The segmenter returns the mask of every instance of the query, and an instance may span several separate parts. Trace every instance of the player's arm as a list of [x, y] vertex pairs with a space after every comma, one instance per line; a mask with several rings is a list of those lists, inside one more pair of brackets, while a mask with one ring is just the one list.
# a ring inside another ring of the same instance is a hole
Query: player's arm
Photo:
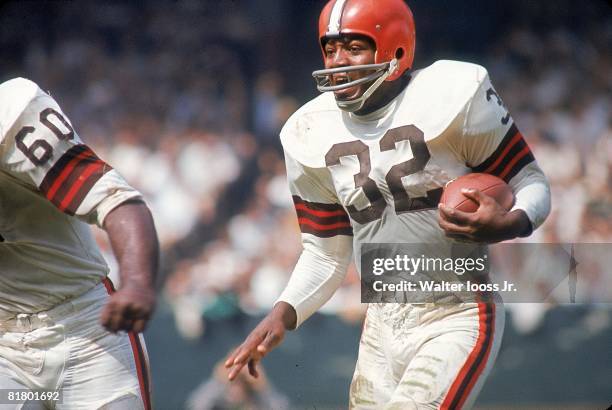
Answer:
[[257, 377], [257, 363], [283, 340], [285, 332], [296, 328], [321, 307], [329, 299], [342, 283], [351, 257], [352, 245], [352, 230], [348, 216], [342, 206], [338, 204], [330, 186], [328, 169], [315, 169], [305, 168], [287, 154], [286, 158], [287, 172], [302, 235], [303, 250], [287, 285], [272, 310], [249, 335], [245, 340], [227, 359], [225, 365], [229, 370], [228, 378], [232, 381], [247, 363], [251, 376]]
[[3, 85], [2, 93], [11, 96], [29, 95], [11, 121], [2, 124], [2, 143], [0, 151], [2, 169], [36, 190], [62, 212], [106, 229], [119, 262], [122, 288], [112, 295], [102, 315], [102, 322], [110, 331], [125, 330], [142, 330], [153, 309], [155, 300], [153, 283], [157, 269], [158, 249], [157, 238], [151, 216], [143, 202], [140, 193], [130, 186], [113, 168], [98, 157], [79, 137], [68, 118], [54, 99], [29, 80], [17, 79]]
[[118, 292], [114, 293], [104, 308], [101, 318], [102, 324], [111, 331], [117, 331], [122, 330], [139, 332], [143, 331], [153, 311], [155, 304], [155, 282], [158, 269], [159, 249], [156, 232], [151, 214], [145, 203], [140, 200], [130, 200], [120, 204], [107, 215], [104, 221], [104, 227], [110, 240], [113, 250], [118, 262], [121, 281], [121, 287]]
[[464, 195], [481, 204], [476, 213], [466, 213], [440, 205], [440, 225], [448, 236], [472, 241], [492, 243], [530, 235], [532, 231], [541, 225], [550, 211], [550, 191], [547, 179], [537, 164], [532, 152], [485, 74], [483, 81], [466, 109], [464, 125], [453, 143], [456, 150], [473, 172], [489, 173], [499, 177], [509, 184], [515, 196], [515, 204], [510, 211], [506, 211], [491, 197], [477, 190], [465, 191]]

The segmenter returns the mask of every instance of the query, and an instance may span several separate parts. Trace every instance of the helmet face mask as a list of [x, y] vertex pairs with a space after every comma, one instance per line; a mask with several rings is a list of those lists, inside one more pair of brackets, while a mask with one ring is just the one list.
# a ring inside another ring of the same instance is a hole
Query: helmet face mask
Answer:
[[[349, 100], [336, 99], [337, 105], [342, 109], [349, 112], [357, 111], [362, 108], [365, 102], [390, 74], [398, 62], [395, 59], [390, 62], [375, 64], [354, 65], [313, 71], [312, 75], [317, 83], [317, 89], [321, 92], [333, 92], [348, 89], [361, 84], [372, 83], [360, 96]], [[332, 76], [338, 74], [346, 74], [350, 79], [350, 73], [363, 71], [369, 73], [361, 77], [354, 80], [350, 80], [345, 83], [332, 85]]]
[[[368, 38], [375, 47], [375, 56], [373, 64], [347, 65], [314, 71], [313, 76], [317, 83], [318, 90], [322, 92], [339, 91], [366, 83], [373, 83], [358, 96], [348, 100], [336, 98], [337, 106], [346, 111], [356, 111], [363, 107], [366, 101], [384, 81], [392, 81], [398, 78], [412, 66], [415, 45], [414, 24], [411, 11], [403, 0], [330, 0], [324, 8], [319, 19], [319, 38], [324, 60], [326, 60], [325, 44], [329, 39], [356, 36]], [[332, 76], [344, 73], [349, 80], [341, 84], [333, 84]], [[358, 78], [351, 80], [351, 74]]]

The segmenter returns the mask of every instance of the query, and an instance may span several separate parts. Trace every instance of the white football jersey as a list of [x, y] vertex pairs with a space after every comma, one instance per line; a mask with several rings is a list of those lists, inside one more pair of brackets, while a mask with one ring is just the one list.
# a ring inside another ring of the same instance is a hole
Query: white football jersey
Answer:
[[0, 319], [14, 316], [18, 313], [32, 313], [46, 310], [95, 286], [108, 272], [108, 268], [96, 245], [87, 223], [98, 223], [101, 227], [107, 214], [126, 200], [140, 198], [140, 194], [128, 185], [119, 174], [99, 158], [80, 140], [71, 123], [54, 99], [29, 80], [18, 78], [0, 84]]
[[[451, 256], [454, 241], [447, 239], [438, 224], [437, 206], [445, 184], [456, 177], [472, 172], [483, 172], [495, 175], [509, 183], [516, 196], [514, 209], [524, 209], [534, 229], [541, 224], [548, 212], [548, 199], [532, 193], [534, 183], [546, 197], [548, 185], [529, 148], [493, 87], [484, 68], [475, 64], [442, 60], [422, 70], [414, 71], [407, 87], [390, 104], [371, 114], [359, 116], [341, 110], [337, 107], [333, 93], [325, 93], [305, 104], [287, 122], [280, 134], [285, 152], [288, 180], [295, 204], [304, 243], [322, 249], [335, 249], [335, 254], [344, 255], [338, 249], [348, 242], [337, 237], [353, 235], [353, 245], [358, 266], [361, 243], [430, 243], [430, 255]], [[289, 295], [292, 282], [281, 299], [293, 305], [305, 302]]]

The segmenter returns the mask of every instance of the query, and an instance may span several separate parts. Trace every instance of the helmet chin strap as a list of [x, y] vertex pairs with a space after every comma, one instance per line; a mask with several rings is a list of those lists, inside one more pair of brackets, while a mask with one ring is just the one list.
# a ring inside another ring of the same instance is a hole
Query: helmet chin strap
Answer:
[[345, 100], [336, 100], [338, 107], [344, 111], [350, 112], [354, 112], [360, 110], [364, 105], [366, 101], [378, 88], [386, 79], [390, 74], [396, 70], [397, 66], [397, 59], [394, 59], [389, 62], [389, 66], [385, 72], [377, 78], [367, 90], [360, 96], [354, 99], [343, 101]]

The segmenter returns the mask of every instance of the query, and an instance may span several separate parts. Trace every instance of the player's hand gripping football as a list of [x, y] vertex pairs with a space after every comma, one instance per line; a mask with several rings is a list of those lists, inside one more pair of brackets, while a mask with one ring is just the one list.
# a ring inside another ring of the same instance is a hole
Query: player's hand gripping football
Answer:
[[126, 331], [133, 331], [137, 333], [144, 331], [146, 325], [154, 310], [156, 297], [153, 289], [149, 287], [132, 285], [126, 285], [111, 295], [101, 314], [101, 322], [104, 327], [111, 332]]
[[444, 230], [447, 237], [464, 241], [484, 243], [493, 243], [511, 239], [523, 235], [530, 230], [530, 223], [525, 213], [521, 210], [507, 211], [492, 197], [476, 189], [462, 189], [462, 194], [479, 204], [475, 212], [465, 212], [446, 206], [442, 203], [439, 204], [439, 226]]
[[230, 354], [225, 362], [225, 367], [229, 370], [228, 378], [231, 382], [239, 375], [242, 368], [248, 364], [248, 370], [250, 375], [256, 378], [260, 375], [256, 366], [261, 359], [282, 342], [286, 331], [295, 328], [296, 320], [295, 310], [291, 306], [284, 302], [279, 302], [273, 309], [257, 326], [249, 335], [241, 345]]

